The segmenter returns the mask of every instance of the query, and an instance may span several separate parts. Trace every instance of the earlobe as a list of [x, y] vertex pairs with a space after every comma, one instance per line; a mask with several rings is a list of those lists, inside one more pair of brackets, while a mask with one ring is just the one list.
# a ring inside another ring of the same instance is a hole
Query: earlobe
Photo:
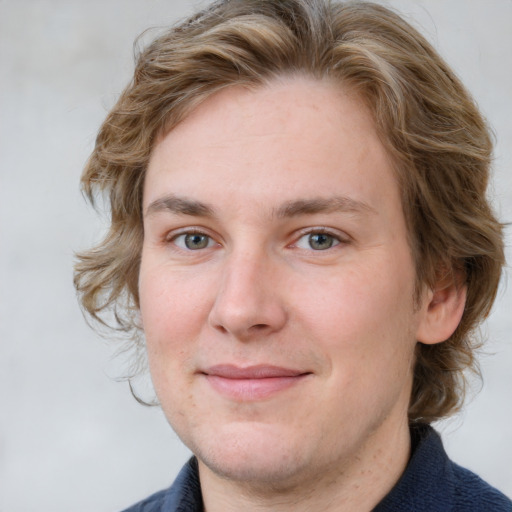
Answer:
[[435, 290], [430, 290], [425, 295], [423, 304], [421, 310], [421, 316], [416, 335], [417, 342], [427, 344], [434, 344], [442, 342], [448, 339], [456, 329], [460, 322], [464, 311], [467, 290], [465, 285], [458, 284], [451, 280], [450, 283], [443, 282], [439, 283]]

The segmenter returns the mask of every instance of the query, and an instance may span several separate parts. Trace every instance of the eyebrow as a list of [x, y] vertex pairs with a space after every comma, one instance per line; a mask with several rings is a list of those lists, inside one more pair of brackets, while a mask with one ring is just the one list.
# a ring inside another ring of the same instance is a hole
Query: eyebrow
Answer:
[[344, 196], [333, 196], [335, 197], [304, 199], [298, 200], [285, 203], [275, 211], [275, 215], [280, 218], [284, 218], [305, 215], [311, 215], [319, 213], [324, 213], [343, 212], [359, 214], [378, 213], [375, 209], [364, 201], [357, 200]]
[[[377, 213], [375, 209], [363, 201], [356, 200], [345, 196], [335, 196], [327, 198], [320, 198], [302, 199], [286, 202], [278, 208], [273, 211], [273, 216], [280, 218], [287, 218], [305, 215], [311, 215], [319, 213], [348, 212], [358, 214]], [[184, 215], [202, 217], [215, 217], [214, 208], [205, 203], [183, 197], [176, 196], [171, 194], [157, 199], [149, 204], [145, 212], [145, 216], [149, 216], [161, 212], [167, 212], [179, 215]]]
[[205, 203], [183, 197], [179, 197], [171, 194], [157, 199], [149, 204], [145, 212], [145, 216], [149, 216], [161, 212], [167, 212], [182, 215], [210, 217], [214, 217], [214, 209]]

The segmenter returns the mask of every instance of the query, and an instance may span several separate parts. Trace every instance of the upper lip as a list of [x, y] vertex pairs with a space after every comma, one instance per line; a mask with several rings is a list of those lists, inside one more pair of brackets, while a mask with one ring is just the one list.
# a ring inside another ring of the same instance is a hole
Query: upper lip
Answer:
[[284, 377], [295, 377], [310, 373], [310, 372], [294, 369], [269, 365], [257, 365], [246, 367], [241, 367], [229, 364], [220, 364], [209, 367], [202, 372], [207, 375], [220, 377], [228, 379], [258, 379]]

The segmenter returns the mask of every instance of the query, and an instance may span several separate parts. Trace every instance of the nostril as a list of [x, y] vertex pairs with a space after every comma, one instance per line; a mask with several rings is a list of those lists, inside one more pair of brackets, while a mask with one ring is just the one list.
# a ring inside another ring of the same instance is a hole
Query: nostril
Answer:
[[264, 324], [255, 324], [255, 325], [251, 327], [255, 330], [262, 330], [268, 328], [268, 325]]

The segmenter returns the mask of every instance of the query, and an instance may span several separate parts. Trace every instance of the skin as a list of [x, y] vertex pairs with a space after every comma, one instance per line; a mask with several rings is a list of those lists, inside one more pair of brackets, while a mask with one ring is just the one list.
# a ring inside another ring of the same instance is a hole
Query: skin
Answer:
[[[153, 382], [168, 421], [199, 461], [202, 491], [207, 512], [238, 510], [371, 510], [397, 481], [406, 466], [410, 448], [407, 415], [416, 342], [435, 343], [447, 338], [458, 324], [465, 297], [453, 289], [425, 290], [420, 305], [413, 303], [415, 272], [392, 164], [376, 132], [370, 114], [356, 96], [329, 83], [293, 77], [252, 90], [234, 86], [212, 96], [155, 145], [146, 176], [144, 194], [144, 236], [139, 285], [141, 312]], [[293, 371], [295, 375], [273, 380], [252, 375], [269, 366]], [[251, 373], [250, 378], [232, 379], [213, 375], [220, 364]]]

